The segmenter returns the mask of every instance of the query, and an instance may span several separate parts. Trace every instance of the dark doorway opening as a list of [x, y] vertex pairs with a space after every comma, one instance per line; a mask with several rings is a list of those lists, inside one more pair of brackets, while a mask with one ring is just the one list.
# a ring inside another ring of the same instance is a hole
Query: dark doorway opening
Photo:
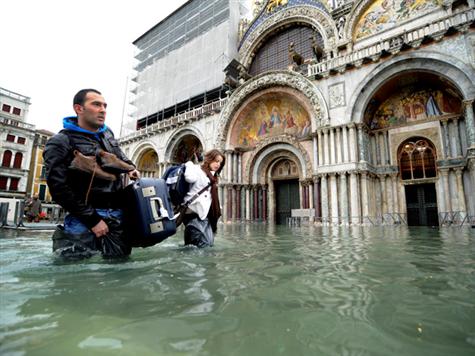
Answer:
[[274, 181], [275, 192], [276, 200], [276, 224], [286, 224], [288, 219], [291, 215], [291, 209], [296, 209], [300, 208], [300, 204], [299, 183], [298, 178], [293, 180], [278, 180]]
[[439, 226], [438, 217], [437, 202], [435, 184], [431, 182], [431, 184], [405, 185], [405, 190], [407, 209], [407, 220], [409, 226]]

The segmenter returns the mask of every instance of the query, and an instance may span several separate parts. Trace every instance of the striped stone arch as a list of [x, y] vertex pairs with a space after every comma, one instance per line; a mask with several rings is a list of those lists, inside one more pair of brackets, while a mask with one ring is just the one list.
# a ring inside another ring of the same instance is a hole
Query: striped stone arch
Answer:
[[256, 93], [265, 89], [279, 86], [292, 88], [302, 93], [303, 97], [307, 98], [311, 109], [309, 113], [312, 123], [312, 130], [316, 130], [319, 127], [329, 125], [329, 115], [327, 105], [320, 90], [309, 80], [300, 74], [288, 71], [272, 71], [257, 76], [238, 88], [231, 96], [225, 108], [221, 111], [217, 127], [217, 134], [215, 143], [215, 147], [225, 149], [229, 129], [235, 114], [247, 98]]
[[283, 27], [291, 24], [304, 23], [309, 25], [318, 30], [323, 39], [325, 52], [334, 46], [338, 37], [336, 25], [330, 15], [318, 8], [306, 5], [290, 7], [277, 12], [268, 18], [248, 36], [239, 49], [239, 54], [240, 62], [249, 70], [255, 52], [261, 45], [267, 37], [275, 31]]

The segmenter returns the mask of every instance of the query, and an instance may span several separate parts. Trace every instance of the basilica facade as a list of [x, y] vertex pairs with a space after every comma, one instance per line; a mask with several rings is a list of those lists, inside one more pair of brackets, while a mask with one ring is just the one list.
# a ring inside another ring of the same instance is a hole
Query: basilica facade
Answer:
[[223, 83], [225, 93], [167, 117], [159, 116], [120, 139], [121, 145], [145, 176], [159, 177], [169, 165], [195, 158], [195, 153], [219, 147], [226, 156], [226, 165], [220, 181], [220, 192], [225, 221], [263, 221], [280, 224], [286, 222], [293, 211], [309, 212], [312, 220], [320, 224], [367, 225], [385, 224], [438, 225], [469, 223], [475, 215], [475, 0], [368, 0], [332, 2], [313, 0], [286, 0], [282, 1], [256, 1], [253, 18], [232, 29], [237, 34], [236, 56], [226, 68]]

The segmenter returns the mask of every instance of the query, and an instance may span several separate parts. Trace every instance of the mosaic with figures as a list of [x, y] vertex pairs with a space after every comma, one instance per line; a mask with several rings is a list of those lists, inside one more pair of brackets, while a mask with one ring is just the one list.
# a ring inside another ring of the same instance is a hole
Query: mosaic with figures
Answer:
[[376, 101], [372, 101], [368, 107], [365, 114], [365, 120], [369, 125], [371, 129], [381, 129], [386, 127], [403, 125], [410, 122], [427, 119], [439, 116], [459, 114], [461, 110], [461, 100], [447, 91], [439, 89], [426, 89], [418, 90], [411, 87], [403, 90], [392, 96], [379, 105]]
[[375, 0], [364, 13], [358, 22], [355, 28], [355, 38], [359, 39], [382, 31], [391, 28], [404, 21], [410, 18], [418, 16], [425, 12], [435, 9], [442, 5], [442, 0]]
[[231, 141], [233, 145], [243, 147], [253, 147], [262, 139], [283, 134], [289, 134], [300, 138], [308, 136], [311, 131], [311, 121], [307, 112], [301, 104], [291, 97], [287, 95], [273, 93], [271, 94], [266, 94], [248, 104], [241, 112], [234, 125], [232, 130]]

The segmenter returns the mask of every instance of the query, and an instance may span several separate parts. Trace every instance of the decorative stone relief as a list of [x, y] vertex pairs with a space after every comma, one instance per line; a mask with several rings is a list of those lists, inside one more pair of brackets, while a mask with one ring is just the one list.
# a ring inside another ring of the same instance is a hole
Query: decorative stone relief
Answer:
[[345, 94], [345, 84], [344, 82], [340, 82], [332, 85], [329, 88], [329, 103], [330, 109], [341, 107], [346, 105]]
[[276, 71], [260, 75], [247, 82], [236, 90], [230, 98], [227, 104], [221, 112], [217, 128], [217, 135], [216, 146], [224, 148], [226, 137], [230, 122], [235, 112], [246, 98], [253, 93], [266, 88], [277, 86], [291, 87], [299, 91], [309, 100], [313, 110], [311, 114], [315, 129], [322, 126], [326, 126], [330, 125], [328, 111], [322, 95], [316, 86], [310, 81], [298, 73], [282, 71]]
[[321, 10], [311, 6], [303, 6], [291, 7], [277, 12], [267, 19], [246, 38], [239, 51], [240, 62], [247, 68], [249, 68], [252, 60], [254, 49], [263, 39], [268, 34], [274, 29], [282, 25], [290, 23], [304, 22], [309, 24], [313, 27], [318, 29], [323, 38], [325, 44], [325, 48], [331, 48], [336, 42], [338, 31], [332, 18]]
[[471, 62], [474, 66], [475, 64], [475, 34], [473, 33], [469, 36], [468, 37], [468, 41], [469, 51], [471, 58]]
[[[247, 163], [245, 171], [245, 181], [249, 181], [250, 177], [248, 176], [252, 173], [254, 164], [255, 164], [257, 159], [268, 146], [275, 144], [282, 143], [287, 144], [298, 150], [300, 154], [304, 159], [307, 174], [312, 174], [312, 169], [311, 160], [308, 153], [300, 143], [294, 136], [288, 135], [280, 135], [282, 136], [271, 137], [266, 140], [262, 140], [255, 148], [252, 152], [252, 154]], [[282, 157], [282, 150], [281, 152], [274, 157]], [[311, 178], [309, 177], [302, 177], [305, 178]]]
[[[463, 36], [456, 36], [456, 37], [444, 40], [443, 42], [439, 42], [437, 46], [434, 50], [438, 50], [456, 58], [467, 58], [467, 55], [472, 57], [473, 51], [473, 44], [469, 41], [464, 40]], [[472, 45], [470, 48], [470, 43]]]

